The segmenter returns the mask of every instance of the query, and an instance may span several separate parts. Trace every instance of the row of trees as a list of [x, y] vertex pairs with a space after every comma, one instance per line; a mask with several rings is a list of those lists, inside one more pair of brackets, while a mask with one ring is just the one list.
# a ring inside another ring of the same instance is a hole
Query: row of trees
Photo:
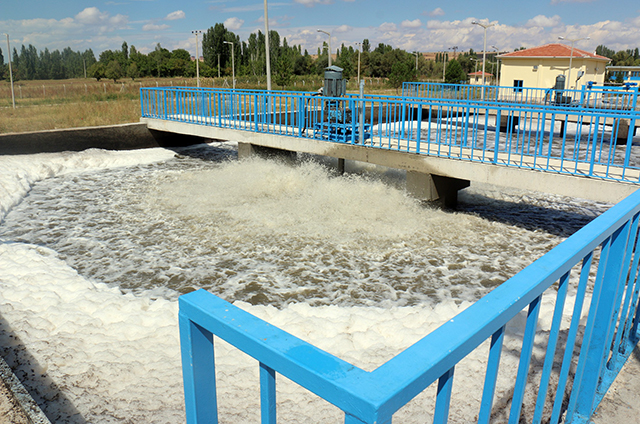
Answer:
[[[75, 51], [68, 47], [61, 52], [58, 50], [51, 51], [47, 48], [39, 52], [31, 43], [28, 47], [22, 46], [19, 52], [14, 48], [11, 60], [14, 79], [18, 80], [51, 79], [58, 79], [79, 78], [85, 76], [85, 71], [97, 61], [91, 48], [83, 52]], [[4, 64], [5, 60], [2, 50], [0, 48], [0, 76], [9, 80], [8, 65]]]
[[616, 52], [614, 50], [610, 49], [603, 45], [599, 45], [596, 49], [596, 54], [607, 57], [611, 59], [610, 65], [615, 66], [640, 66], [640, 50], [639, 48], [623, 50]]
[[[85, 76], [98, 79], [113, 79], [150, 77], [192, 77], [196, 75], [196, 64], [188, 51], [181, 49], [170, 51], [158, 44], [152, 52], [146, 55], [124, 42], [119, 50], [107, 50], [102, 52], [97, 60], [91, 49], [80, 52], [65, 48], [62, 52], [45, 50], [40, 52], [32, 45], [22, 46], [20, 50], [13, 49], [12, 56], [14, 80], [79, 78]], [[393, 85], [409, 80], [424, 79], [444, 80], [448, 82], [466, 81], [468, 74], [476, 70], [479, 60], [474, 50], [459, 54], [451, 61], [447, 53], [437, 53], [435, 60], [426, 60], [422, 55], [409, 52], [381, 43], [374, 48], [366, 38], [361, 44], [361, 50], [343, 44], [334, 50], [333, 63], [343, 69], [346, 78], [356, 77], [359, 65], [361, 76], [388, 78]], [[204, 61], [199, 64], [201, 77], [231, 76], [234, 61], [236, 76], [266, 76], [265, 34], [261, 32], [252, 33], [245, 42], [221, 23], [217, 23], [202, 34], [202, 53]], [[281, 86], [288, 86], [295, 75], [321, 75], [328, 64], [328, 45], [324, 43], [313, 56], [299, 46], [289, 45], [286, 38], [281, 39], [277, 31], [270, 31], [269, 36], [271, 68], [275, 83]], [[596, 49], [596, 53], [612, 58], [612, 65], [625, 66], [640, 65], [640, 53], [638, 48], [616, 52], [602, 45]], [[487, 54], [486, 72], [495, 74], [497, 70], [495, 54]], [[0, 75], [8, 79], [8, 68], [4, 63], [4, 57], [0, 48]]]
[[[119, 50], [108, 50], [101, 52], [97, 60], [91, 49], [82, 52], [75, 52], [68, 48], [51, 52], [47, 49], [39, 52], [33, 45], [12, 50], [13, 74], [15, 80], [80, 78], [86, 75], [97, 80], [150, 77], [192, 77], [196, 75], [196, 64], [188, 51], [181, 49], [170, 51], [158, 44], [152, 52], [146, 55], [124, 42]], [[343, 68], [345, 77], [350, 78], [357, 76], [359, 64], [361, 76], [388, 78], [392, 81], [420, 79], [442, 79], [443, 67], [448, 66], [452, 71], [459, 68], [443, 55], [438, 62], [427, 60], [420, 54], [417, 59], [412, 53], [381, 43], [375, 49], [366, 38], [361, 44], [361, 52], [352, 46], [340, 45], [334, 52], [333, 64]], [[200, 63], [200, 74], [205, 77], [229, 76], [232, 72], [232, 62], [235, 62], [236, 76], [266, 76], [265, 34], [259, 31], [251, 34], [247, 41], [241, 41], [239, 36], [228, 30], [221, 22], [202, 33], [202, 53], [204, 61]], [[321, 75], [328, 64], [328, 46], [325, 42], [313, 56], [299, 46], [290, 46], [285, 38], [281, 39], [277, 31], [270, 31], [269, 37], [271, 68], [275, 83], [281, 86], [289, 85], [294, 75]], [[463, 73], [471, 72], [475, 64], [470, 59], [475, 54], [471, 51], [458, 57]], [[3, 65], [4, 59], [0, 49], [0, 74], [8, 79], [8, 67]], [[451, 75], [457, 82], [466, 78], [463, 74]]]

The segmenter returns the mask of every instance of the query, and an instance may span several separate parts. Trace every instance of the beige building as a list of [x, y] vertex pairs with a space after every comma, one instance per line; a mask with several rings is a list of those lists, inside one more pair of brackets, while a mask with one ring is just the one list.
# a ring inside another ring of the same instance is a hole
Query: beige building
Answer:
[[[591, 53], [574, 47], [572, 61], [571, 59], [571, 46], [558, 43], [554, 43], [497, 56], [501, 59], [500, 86], [507, 86], [543, 88], [553, 88], [557, 75], [564, 75], [566, 79], [565, 88], [580, 88], [589, 81], [593, 81], [597, 84], [604, 84], [605, 66], [610, 60], [609, 58]], [[569, 74], [569, 65], [571, 61], [571, 72]], [[568, 81], [569, 77], [573, 81]]]
[[[482, 75], [483, 75], [482, 71], [479, 71], [468, 74], [469, 82], [469, 84], [476, 85], [482, 85], [483, 83]], [[493, 85], [494, 83], [494, 75], [489, 73], [485, 72], [484, 83], [486, 85]]]

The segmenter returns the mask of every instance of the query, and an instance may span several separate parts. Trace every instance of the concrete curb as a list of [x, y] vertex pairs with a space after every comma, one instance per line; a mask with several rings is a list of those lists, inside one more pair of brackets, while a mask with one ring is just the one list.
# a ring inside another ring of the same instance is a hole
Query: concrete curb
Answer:
[[0, 379], [6, 386], [15, 400], [22, 410], [31, 424], [52, 424], [42, 411], [38, 405], [24, 387], [1, 356], [0, 359]]

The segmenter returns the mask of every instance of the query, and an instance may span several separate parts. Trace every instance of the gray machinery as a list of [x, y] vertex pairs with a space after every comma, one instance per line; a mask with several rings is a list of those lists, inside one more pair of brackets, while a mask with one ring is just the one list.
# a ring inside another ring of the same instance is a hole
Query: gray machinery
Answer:
[[[364, 111], [361, 107], [359, 119], [357, 111], [352, 111], [347, 104], [355, 102], [344, 97], [346, 93], [346, 80], [343, 79], [343, 69], [336, 66], [325, 67], [324, 80], [324, 85], [321, 92], [317, 94], [329, 98], [321, 102], [321, 109], [319, 114], [320, 122], [316, 121], [314, 125], [314, 137], [336, 141], [362, 143], [367, 139], [371, 137], [370, 130], [370, 125], [364, 125]], [[357, 108], [357, 103], [351, 106]]]
[[555, 84], [553, 88], [554, 91], [555, 89], [555, 103], [558, 104], [562, 104], [566, 103], [567, 98], [563, 95], [565, 87], [565, 83], [566, 79], [564, 75], [558, 75], [556, 78]]

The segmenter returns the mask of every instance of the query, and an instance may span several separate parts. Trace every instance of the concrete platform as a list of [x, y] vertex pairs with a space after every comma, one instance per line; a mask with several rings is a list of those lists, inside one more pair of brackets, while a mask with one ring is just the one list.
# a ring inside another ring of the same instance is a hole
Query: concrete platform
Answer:
[[637, 345], [592, 417], [591, 422], [595, 424], [625, 424], [640, 423], [640, 347]]

